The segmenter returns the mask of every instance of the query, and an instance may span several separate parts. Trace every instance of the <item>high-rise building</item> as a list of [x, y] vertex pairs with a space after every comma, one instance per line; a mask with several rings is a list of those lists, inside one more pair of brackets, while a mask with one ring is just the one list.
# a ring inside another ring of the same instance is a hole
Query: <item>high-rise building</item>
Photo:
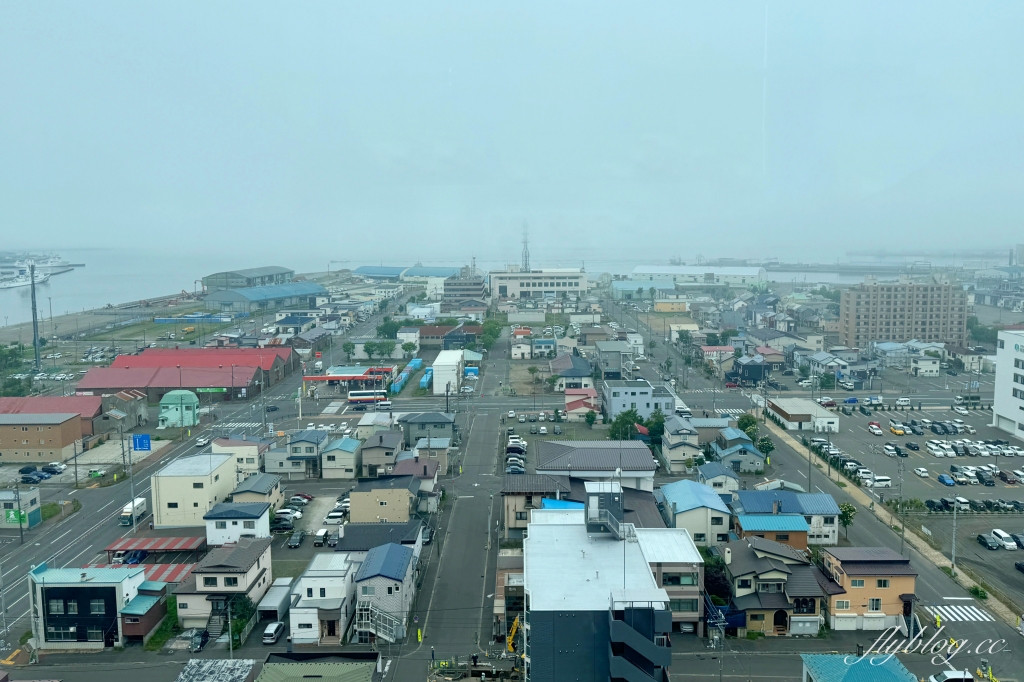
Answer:
[[485, 302], [485, 278], [474, 273], [465, 272], [446, 278], [443, 284], [443, 298], [441, 308], [442, 312], [450, 312], [458, 307], [459, 303], [469, 300]]
[[993, 407], [993, 425], [1020, 438], [1024, 438], [1024, 330], [999, 331], [996, 346], [996, 364]]
[[869, 276], [863, 284], [843, 290], [840, 301], [840, 343], [850, 347], [866, 347], [869, 342], [904, 342], [916, 339], [925, 342], [937, 342], [963, 345], [966, 339], [967, 300], [966, 293], [959, 284], [935, 278], [928, 281], [912, 281], [903, 278], [898, 282], [880, 282]]

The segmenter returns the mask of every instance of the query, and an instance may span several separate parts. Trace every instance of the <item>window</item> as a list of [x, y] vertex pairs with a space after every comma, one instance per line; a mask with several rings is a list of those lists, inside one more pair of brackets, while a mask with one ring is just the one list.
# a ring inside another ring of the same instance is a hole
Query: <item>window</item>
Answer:
[[12, 502], [7, 502], [3, 503], [3, 508], [6, 509], [13, 509], [14, 507], [14, 503]]
[[203, 577], [203, 583], [205, 587], [215, 587], [218, 585], [218, 581], [216, 577]]
[[752, 621], [763, 621], [764, 619], [764, 614], [749, 614], [749, 620]]
[[299, 623], [298, 626], [299, 629], [312, 629], [312, 624], [310, 623]]
[[728, 542], [728, 534], [717, 534], [716, 539], [719, 542]]
[[320, 598], [325, 598], [326, 596], [326, 588], [319, 588], [319, 594]]
[[698, 611], [698, 599], [681, 599], [679, 600], [670, 600], [670, 610], [677, 612], [694, 612]]
[[293, 454], [294, 453], [301, 453], [301, 451], [302, 451], [300, 446], [293, 446], [291, 450]]
[[383, 500], [380, 500], [379, 502], [379, 506], [387, 506], [387, 501]]
[[789, 534], [787, 533], [776, 533], [775, 537], [777, 542], [788, 541], [789, 539]]
[[869, 600], [869, 611], [876, 612], [881, 611], [881, 598], [874, 598]]
[[524, 521], [528, 520], [528, 512], [522, 511], [517, 511], [515, 514], [515, 519], [518, 521]]
[[315, 448], [311, 446], [307, 446], [305, 449], [305, 453], [311, 454], [315, 453]]
[[718, 516], [715, 516], [711, 517], [711, 525], [714, 526], [719, 526], [723, 525], [723, 517]]
[[88, 641], [103, 641], [103, 633], [101, 628], [96, 626], [87, 626], [87, 637]]
[[388, 595], [392, 595], [393, 593], [393, 588], [392, 586], [388, 586], [387, 589], [387, 593]]
[[204, 487], [204, 483], [202, 482], [193, 482], [192, 486], [194, 490], [195, 489], [203, 489]]
[[246, 529], [255, 529], [255, 521], [243, 521], [243, 527]]
[[49, 614], [54, 615], [64, 615], [64, 604], [63, 600], [59, 599], [50, 599], [49, 602], [49, 606], [48, 610]]
[[706, 534], [702, 533], [695, 533], [694, 536], [694, 541], [697, 542], [705, 542], [706, 540]]
[[836, 610], [848, 610], [850, 607], [850, 600], [837, 600], [835, 603]]
[[178, 503], [176, 502], [168, 502], [167, 504], [167, 508], [172, 509], [177, 509], [178, 507]]
[[226, 522], [222, 521], [216, 521], [215, 524], [215, 528], [218, 529], [226, 529]]
[[751, 579], [741, 579], [737, 581], [737, 589], [751, 589]]
[[72, 631], [71, 627], [51, 626], [47, 626], [46, 641], [75, 641], [77, 638], [77, 633]]
[[877, 579], [876, 584], [877, 588], [882, 589], [888, 589], [890, 586], [890, 581], [887, 579]]
[[244, 458], [240, 457], [237, 458], [237, 463], [240, 464], [241, 464], [244, 462]]
[[249, 457], [244, 461], [248, 464], [254, 464], [255, 462], [255, 458]]
[[864, 579], [851, 579], [851, 587], [856, 588], [864, 588]]
[[140, 619], [136, 617], [126, 617], [125, 621], [130, 624], [139, 623]]
[[312, 598], [313, 594], [313, 588], [307, 588], [306, 593], [307, 593], [307, 597]]
[[375, 596], [375, 586], [361, 586], [361, 596]]
[[238, 577], [224, 577], [224, 587], [238, 587]]
[[721, 482], [713, 482], [712, 485], [713, 488], [723, 488], [724, 484]]
[[188, 608], [188, 603], [186, 602], [178, 601], [177, 606], [179, 610]]
[[105, 615], [105, 603], [103, 599], [91, 599], [90, 602], [90, 615]]
[[66, 610], [67, 614], [72, 615], [78, 614], [78, 602], [75, 600], [67, 600], [66, 605]]
[[332, 455], [328, 455], [327, 457], [327, 461], [332, 462], [336, 461], [336, 456]]
[[835, 517], [833, 516], [825, 516], [823, 522], [824, 525], [834, 525], [835, 523]]
[[662, 577], [662, 586], [692, 586], [697, 584], [697, 574], [693, 573], [664, 573]]

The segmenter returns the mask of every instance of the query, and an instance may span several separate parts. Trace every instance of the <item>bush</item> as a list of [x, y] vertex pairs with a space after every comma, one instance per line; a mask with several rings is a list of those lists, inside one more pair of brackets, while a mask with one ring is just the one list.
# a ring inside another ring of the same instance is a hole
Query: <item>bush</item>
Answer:
[[988, 599], [988, 594], [986, 590], [979, 586], [975, 585], [969, 589], [969, 593], [973, 596], [979, 599], [984, 600]]

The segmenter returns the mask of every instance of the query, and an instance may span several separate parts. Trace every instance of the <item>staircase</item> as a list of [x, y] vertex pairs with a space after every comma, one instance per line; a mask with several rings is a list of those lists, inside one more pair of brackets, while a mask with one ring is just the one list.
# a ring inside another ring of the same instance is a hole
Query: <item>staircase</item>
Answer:
[[211, 615], [206, 628], [209, 634], [211, 640], [215, 640], [220, 637], [224, 630], [224, 620], [222, 615], [218, 612]]

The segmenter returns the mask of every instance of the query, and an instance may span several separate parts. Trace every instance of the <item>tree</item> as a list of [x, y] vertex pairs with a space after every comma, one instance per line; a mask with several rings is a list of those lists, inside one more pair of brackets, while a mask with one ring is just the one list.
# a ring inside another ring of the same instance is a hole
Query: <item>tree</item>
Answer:
[[636, 291], [638, 299], [642, 300], [643, 296], [643, 289], [642, 287], [638, 287]]
[[716, 346], [721, 345], [720, 338], [718, 334], [713, 332], [709, 332], [706, 337], [706, 345], [711, 346]]
[[652, 301], [656, 299], [657, 289], [653, 286], [649, 288], [650, 297]]
[[545, 380], [553, 391], [559, 379], [557, 375], [552, 375]]
[[670, 359], [666, 359], [666, 360], [664, 364], [666, 372], [670, 372], [673, 364], [673, 361]]
[[665, 429], [665, 423], [666, 415], [659, 409], [654, 410], [650, 418], [644, 424], [648, 429], [651, 442], [656, 443], [660, 443]]
[[835, 389], [835, 375], [832, 373], [827, 373], [823, 374], [819, 377], [819, 387], [822, 389]]
[[754, 424], [743, 430], [746, 435], [750, 438], [753, 443], [756, 443], [757, 441], [758, 428], [756, 424]]
[[776, 449], [772, 440], [768, 437], [764, 436], [757, 441], [756, 447], [758, 451], [767, 456]]
[[391, 358], [396, 347], [396, 341], [388, 339], [390, 340], [383, 340], [377, 343], [377, 352], [381, 358]]
[[346, 354], [348, 362], [351, 362], [353, 353], [354, 353], [356, 348], [354, 343], [350, 341], [347, 341], [342, 344], [342, 351]]
[[537, 376], [539, 369], [535, 366], [530, 365], [527, 369], [528, 373], [530, 374], [533, 381], [536, 382], [539, 380]]
[[799, 373], [802, 378], [807, 378], [809, 375], [809, 367], [806, 365], [801, 365], [797, 368]]
[[585, 420], [588, 426], [592, 428], [595, 423], [597, 418], [595, 411], [589, 410], [585, 416]]
[[377, 342], [372, 341], [368, 341], [364, 343], [364, 352], [371, 361], [378, 352], [378, 346]]
[[401, 345], [402, 350], [407, 358], [411, 358], [416, 350], [416, 344], [413, 342], [406, 342]]
[[389, 316], [385, 316], [381, 325], [376, 326], [377, 337], [384, 339], [397, 339], [398, 330], [403, 326], [401, 323], [391, 320]]
[[751, 414], [747, 413], [740, 416], [737, 421], [737, 427], [741, 430], [745, 432], [749, 427], [757, 425], [757, 418]]
[[739, 358], [743, 356], [743, 351], [739, 348], [735, 348], [734, 351], [734, 358]]
[[846, 537], [848, 540], [848, 528], [852, 524], [857, 512], [857, 508], [852, 504], [848, 502], [843, 502], [839, 504], [839, 523], [846, 531]]
[[685, 330], [680, 330], [677, 334], [677, 338], [679, 343], [687, 347], [691, 345], [692, 341], [692, 337], [690, 332]]
[[729, 329], [722, 331], [719, 335], [721, 345], [727, 345], [730, 339], [738, 335], [738, 331], [734, 329]]
[[637, 423], [642, 423], [643, 420], [635, 409], [630, 409], [620, 413], [612, 422], [609, 432], [610, 439], [615, 440], [629, 440], [636, 432], [635, 427]]

